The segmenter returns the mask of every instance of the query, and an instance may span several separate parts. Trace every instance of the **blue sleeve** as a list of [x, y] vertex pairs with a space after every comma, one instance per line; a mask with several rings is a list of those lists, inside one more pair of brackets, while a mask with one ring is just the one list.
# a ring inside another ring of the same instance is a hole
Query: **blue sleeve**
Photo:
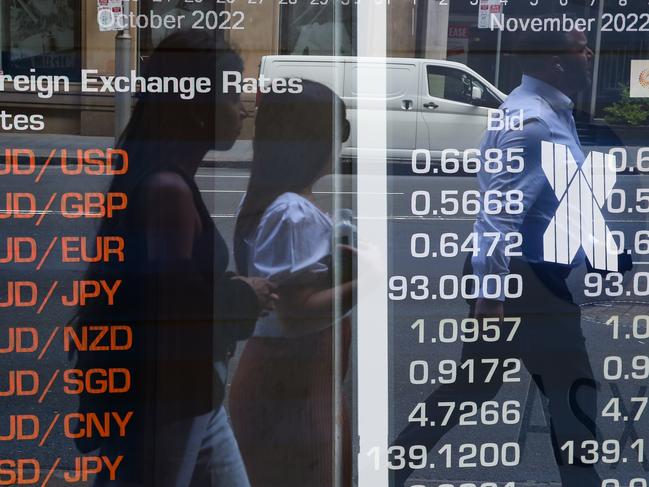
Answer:
[[[479, 176], [482, 196], [487, 191], [496, 190], [501, 192], [502, 198], [490, 197], [490, 201], [500, 200], [503, 210], [496, 214], [486, 214], [484, 203], [473, 227], [478, 239], [478, 252], [472, 257], [473, 271], [480, 278], [478, 282], [483, 283], [486, 275], [500, 275], [500, 290], [496, 280], [490, 278], [486, 288], [479, 288], [479, 296], [504, 301], [504, 277], [509, 274], [510, 257], [505, 254], [505, 247], [511, 243], [505, 240], [506, 234], [519, 231], [527, 213], [539, 196], [546, 181], [541, 164], [541, 142], [552, 140], [550, 129], [541, 119], [525, 120], [523, 130], [517, 131], [508, 130], [498, 133], [496, 137], [486, 137], [481, 152], [484, 156], [486, 150], [496, 148], [503, 151], [504, 160], [508, 149], [520, 149], [517, 155], [521, 155], [524, 161], [524, 170], [518, 173], [504, 171], [494, 174], [481, 173]], [[514, 215], [505, 211], [506, 191], [518, 190], [522, 192], [523, 211]]]

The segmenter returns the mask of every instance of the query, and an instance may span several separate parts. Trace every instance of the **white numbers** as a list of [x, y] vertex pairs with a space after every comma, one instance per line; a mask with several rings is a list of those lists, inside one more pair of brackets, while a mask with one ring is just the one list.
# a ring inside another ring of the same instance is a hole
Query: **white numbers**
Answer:
[[[510, 467], [517, 466], [520, 462], [520, 447], [517, 443], [509, 442], [501, 445], [494, 443], [487, 443], [479, 445], [468, 443], [459, 445], [457, 449], [459, 456], [457, 460], [457, 466], [461, 468], [490, 467], [494, 467], [500, 465]], [[452, 445], [446, 444], [437, 452], [445, 458], [445, 468], [453, 468], [456, 464]]]
[[630, 369], [625, 363], [623, 358], [619, 356], [608, 356], [604, 359], [603, 366], [603, 374], [605, 379], [610, 381], [627, 380], [643, 380], [649, 378], [649, 356], [643, 355], [638, 355], [631, 357]]
[[[642, 340], [649, 339], [649, 315], [638, 315], [633, 317], [630, 329], [631, 333], [624, 334], [625, 339], [632, 339]], [[617, 340], [621, 338], [620, 327], [620, 317], [617, 315], [613, 315], [605, 324], [613, 328], [613, 339]]]
[[[520, 462], [520, 446], [514, 442], [508, 442], [501, 445], [494, 443], [475, 444], [471, 443], [464, 443], [455, 447], [450, 444], [444, 444], [437, 452], [445, 468], [451, 468], [456, 466], [460, 468], [471, 468], [479, 466], [490, 468], [499, 466], [512, 467], [518, 466]], [[367, 454], [373, 461], [373, 467], [378, 471], [384, 462], [389, 470], [400, 470], [407, 467], [414, 470], [419, 470], [427, 468], [435, 469], [435, 464], [431, 460], [427, 448], [422, 445], [414, 445], [407, 448], [397, 445], [388, 447], [384, 455], [381, 448], [375, 447], [369, 450]], [[471, 483], [461, 483], [457, 487], [498, 487], [495, 482], [484, 482], [479, 484]], [[508, 482], [504, 487], [515, 487], [515, 482]], [[441, 484], [441, 487], [456, 487], [452, 484]]]
[[[611, 252], [621, 254], [627, 252], [635, 253], [637, 255], [649, 255], [649, 231], [645, 230], [639, 230], [634, 233], [628, 241], [634, 245], [631, 249], [627, 250], [626, 247], [627, 240], [623, 231], [613, 230], [610, 233], [612, 238], [607, 243], [607, 249]], [[612, 249], [614, 243], [615, 245], [615, 250]]]
[[[468, 359], [462, 362], [449, 359], [439, 361], [436, 368], [431, 374], [431, 368], [428, 362], [424, 360], [414, 360], [410, 362], [409, 380], [412, 385], [439, 384], [452, 384], [457, 382], [459, 374], [463, 376], [463, 380], [470, 384], [475, 383], [489, 383], [493, 382], [514, 383], [520, 382], [520, 377], [521, 363], [519, 359], [513, 358], [504, 359], [492, 358], [485, 358], [481, 359]], [[477, 370], [481, 374], [476, 374]]]
[[411, 166], [414, 174], [456, 174], [460, 173], [475, 174], [481, 171], [494, 174], [503, 172], [516, 173], [522, 172], [524, 168], [524, 160], [522, 155], [525, 151], [521, 148], [511, 148], [504, 151], [500, 149], [487, 149], [483, 155], [479, 149], [469, 149], [462, 151], [453, 148], [442, 151], [441, 161], [433, 165], [430, 151], [423, 149], [413, 150], [411, 158]]
[[[430, 151], [426, 150], [420, 149], [413, 151], [411, 160], [413, 173], [418, 174], [428, 174], [431, 170], [431, 158]], [[420, 162], [420, 156], [423, 156], [424, 160], [424, 165], [425, 166], [421, 167]]]
[[512, 190], [503, 192], [498, 190], [489, 190], [482, 194], [477, 190], [469, 190], [462, 192], [455, 190], [441, 190], [440, 209], [431, 210], [431, 197], [428, 191], [416, 191], [411, 194], [411, 210], [413, 215], [420, 216], [435, 215], [439, 213], [449, 216], [453, 216], [459, 213], [466, 215], [477, 215], [481, 212], [490, 215], [497, 215], [503, 213], [514, 215], [523, 213], [523, 192], [519, 190]]
[[631, 416], [623, 416], [621, 409], [621, 399], [618, 397], [612, 397], [604, 407], [602, 411], [602, 417], [611, 419], [612, 421], [617, 422], [621, 421], [625, 422], [630, 420], [634, 422], [640, 421], [646, 409], [649, 398], [645, 397], [632, 397], [629, 399], [634, 408], [631, 408], [629, 412], [634, 414]]
[[[569, 464], [573, 464], [577, 462], [593, 465], [599, 462], [606, 464], [614, 464], [619, 462], [622, 448], [619, 440], [610, 439], [599, 442], [595, 440], [586, 440], [576, 445], [574, 441], [568, 441], [561, 446], [561, 450], [567, 453], [567, 459]], [[638, 462], [642, 462], [644, 458], [644, 439], [641, 438], [636, 440], [630, 445], [631, 449], [636, 450], [636, 458]], [[577, 448], [581, 450], [579, 453], [575, 453]]]
[[[431, 243], [431, 235], [424, 233], [416, 233], [411, 236], [411, 257], [416, 258], [442, 257], [447, 258], [456, 257], [461, 254], [469, 254], [477, 257], [484, 249], [487, 257], [492, 256], [499, 247], [503, 247], [503, 254], [509, 257], [522, 256], [521, 248], [523, 243], [523, 235], [518, 232], [509, 232], [505, 234], [498, 232], [486, 232], [482, 234], [474, 232], [465, 237], [460, 236], [456, 233], [442, 233], [434, 250]], [[486, 249], [480, 248], [481, 239], [486, 245]]]
[[649, 13], [640, 13], [642, 14], [630, 13], [625, 14], [621, 13], [614, 14], [608, 13], [604, 13], [602, 16], [602, 32], [649, 32]]
[[645, 213], [649, 213], [649, 189], [645, 188], [639, 188], [636, 190], [634, 200], [629, 200], [627, 191], [619, 188], [612, 190], [608, 199], [607, 200], [607, 211], [613, 214], [630, 213], [634, 212], [643, 214]]
[[436, 293], [431, 290], [430, 279], [426, 276], [418, 275], [408, 278], [404, 276], [392, 276], [389, 280], [389, 299], [397, 301], [409, 299], [417, 301], [432, 299], [450, 300], [459, 298], [468, 299], [477, 299], [481, 289], [483, 297], [490, 299], [498, 299], [502, 296], [511, 299], [519, 298], [522, 294], [523, 288], [522, 276], [518, 274], [510, 274], [503, 276], [495, 274], [488, 274], [482, 277], [470, 274], [459, 277], [454, 275], [442, 275], [438, 280]]
[[497, 318], [465, 318], [460, 320], [449, 318], [436, 322], [430, 338], [426, 332], [426, 321], [422, 319], [417, 320], [411, 325], [412, 329], [417, 331], [418, 343], [436, 342], [445, 343], [474, 343], [480, 341], [491, 343], [503, 340], [510, 343], [514, 338], [521, 323], [521, 317], [506, 317], [501, 320]]
[[487, 401], [481, 404], [474, 401], [465, 401], [460, 403], [452, 402], [438, 402], [434, 407], [441, 409], [443, 414], [437, 416], [443, 418], [436, 423], [429, 418], [426, 403], [418, 403], [413, 409], [408, 418], [409, 422], [416, 423], [423, 427], [429, 426], [433, 427], [436, 426], [443, 427], [448, 426], [456, 411], [458, 416], [458, 424], [462, 426], [484, 425], [489, 426], [499, 424], [513, 425], [518, 424], [521, 418], [521, 414], [520, 410], [521, 406], [519, 401], [509, 400], [501, 404], [497, 401]]
[[584, 280], [585, 289], [584, 292], [585, 296], [592, 297], [599, 297], [603, 295], [612, 297], [627, 296], [641, 296], [639, 297], [649, 296], [649, 272], [636, 272], [629, 284], [630, 289], [625, 290], [622, 273], [608, 273], [605, 277], [598, 273], [586, 273]]
[[194, 10], [192, 13], [193, 20], [192, 29], [197, 30], [244, 30], [243, 22], [245, 21], [245, 14], [241, 11], [218, 11], [210, 10], [206, 12], [201, 10]]
[[414, 216], [425, 216], [441, 214], [449, 216], [453, 216], [459, 213], [466, 215], [478, 215], [481, 211], [489, 215], [497, 215], [503, 213], [510, 215], [515, 215], [523, 213], [523, 192], [519, 190], [512, 190], [504, 192], [497, 190], [488, 190], [483, 195], [477, 190], [468, 190], [462, 193], [457, 190], [441, 190], [440, 210], [431, 208], [431, 195], [429, 191], [418, 190], [411, 193], [411, 211]]
[[648, 487], [647, 479], [641, 478], [635, 478], [630, 480], [628, 484], [621, 484], [619, 480], [615, 479], [606, 479], [602, 481], [601, 487], [622, 487], [622, 485], [630, 487]]
[[418, 216], [426, 216], [430, 214], [431, 210], [430, 197], [430, 193], [426, 191], [416, 191], [412, 193], [411, 200], [411, 211], [413, 215]]

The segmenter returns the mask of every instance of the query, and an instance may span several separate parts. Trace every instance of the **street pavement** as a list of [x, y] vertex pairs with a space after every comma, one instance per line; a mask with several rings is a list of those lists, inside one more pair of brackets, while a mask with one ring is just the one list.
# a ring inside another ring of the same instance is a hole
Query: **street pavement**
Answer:
[[[442, 481], [478, 481], [517, 482], [517, 486], [528, 480], [543, 486], [559, 481], [549, 442], [548, 429], [537, 390], [529, 386], [529, 379], [526, 375], [522, 382], [503, 389], [496, 400], [517, 399], [524, 405], [526, 426], [457, 427], [442, 440], [451, 444], [521, 441], [522, 451], [521, 464], [515, 468], [430, 470], [414, 473], [411, 485], [436, 486]], [[423, 260], [410, 257], [410, 235], [416, 232], [469, 234], [473, 217], [432, 218], [415, 217], [410, 214], [410, 193], [415, 190], [431, 191], [433, 208], [442, 189], [466, 190], [476, 188], [475, 177], [390, 176], [387, 189], [390, 275], [426, 274], [433, 280], [444, 274], [461, 275], [464, 257]], [[413, 360], [437, 361], [443, 358], [459, 358], [460, 347], [455, 345], [417, 344], [410, 325], [417, 318], [435, 319], [467, 316], [467, 305], [461, 300], [438, 302], [393, 302], [390, 306], [391, 344], [390, 348], [391, 430], [393, 435], [406, 425], [408, 415], [413, 406], [432, 391], [427, 387], [409, 385], [408, 380], [409, 363]], [[623, 318], [647, 312], [646, 299], [601, 300], [595, 305], [583, 296], [583, 269], [571, 276], [573, 288], [583, 306], [583, 326], [592, 365], [601, 384], [600, 411], [617, 386], [624, 396], [646, 395], [645, 381], [627, 381], [616, 386], [603, 381], [602, 372], [604, 357], [610, 355], [628, 356], [646, 353], [646, 343], [636, 340], [611, 341], [611, 330], [604, 323], [614, 313]], [[198, 185], [215, 223], [228, 242], [232, 241], [236, 211], [246, 188], [248, 173], [246, 169], [202, 167], [197, 176]], [[72, 468], [74, 460], [79, 454], [58, 424], [40, 446], [40, 439], [29, 441], [0, 441], [0, 458], [39, 458], [44, 468], [58, 463], [57, 473], [50, 484], [56, 486], [63, 471]], [[39, 183], [35, 185], [33, 176], [0, 177], [0, 194], [13, 191], [33, 191], [39, 201], [45, 201], [53, 192], [80, 191], [104, 191], [109, 183], [108, 176], [63, 176], [56, 166], [46, 168]], [[43, 215], [39, 226], [32, 220], [7, 219], [2, 222], [2, 238], [13, 236], [33, 236], [45, 248], [54, 236], [75, 235], [93, 236], [98, 221], [65, 219], [57, 210]], [[63, 393], [61, 382], [56, 382], [40, 404], [34, 396], [1, 398], [0, 421], [7, 421], [9, 414], [37, 414], [45, 426], [57, 415], [76, 411], [76, 398]], [[46, 290], [53, 281], [67, 282], [82, 277], [84, 266], [80, 264], [63, 264], [52, 259], [36, 272], [34, 264], [1, 264], [5, 279], [35, 281]], [[43, 381], [71, 365], [59, 339], [40, 357], [35, 353], [0, 355], [1, 371], [38, 369]], [[34, 326], [47, 338], [57, 326], [66, 325], [74, 311], [51, 303], [39, 315], [35, 309], [0, 311], [4, 326]], [[638, 424], [616, 423], [600, 418], [599, 425], [604, 439], [623, 439], [626, 446], [622, 455], [631, 458], [628, 433], [647, 439], [649, 432], [646, 417]], [[634, 477], [647, 477], [647, 471], [632, 460], [618, 467], [604, 465], [600, 470], [603, 478], [617, 478], [625, 482]], [[608, 215], [610, 226], [628, 233], [647, 228], [647, 220], [641, 215]], [[333, 199], [333, 179], [329, 176], [316, 186], [316, 198], [323, 208], [331, 207]], [[341, 205], [353, 208], [355, 181], [353, 176], [341, 176]], [[618, 178], [618, 188], [633, 189], [648, 182], [638, 175], [623, 175]], [[0, 423], [0, 434], [8, 430], [7, 423]], [[0, 388], [6, 384], [7, 377], [0, 377]], [[0, 345], [6, 342], [6, 337], [0, 334]], [[92, 485], [90, 480], [76, 485]], [[0, 290], [0, 296], [6, 296], [6, 290]], [[353, 377], [347, 381], [353, 385]]]

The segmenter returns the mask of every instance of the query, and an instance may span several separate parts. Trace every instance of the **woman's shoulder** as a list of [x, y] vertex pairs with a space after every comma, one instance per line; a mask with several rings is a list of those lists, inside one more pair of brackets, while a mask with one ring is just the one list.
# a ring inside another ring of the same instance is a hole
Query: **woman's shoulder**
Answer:
[[330, 230], [332, 224], [328, 216], [313, 203], [301, 195], [287, 192], [279, 196], [268, 206], [259, 222], [257, 233], [257, 238], [264, 240], [271, 236], [275, 238], [281, 235], [298, 233], [305, 239], [310, 235], [317, 235]]
[[307, 198], [295, 193], [284, 193], [275, 199], [267, 209], [261, 220], [254, 238], [249, 241], [251, 274], [271, 279], [277, 282], [284, 282], [300, 274], [303, 279], [310, 280], [314, 274], [326, 273], [328, 269], [327, 259], [331, 252], [332, 223], [328, 216]]
[[263, 220], [267, 218], [275, 220], [279, 217], [293, 221], [298, 221], [304, 219], [313, 219], [328, 218], [327, 215], [312, 202], [303, 196], [292, 192], [286, 192], [277, 197], [268, 207], [265, 212]]
[[181, 198], [185, 198], [193, 195], [192, 189], [185, 178], [178, 172], [170, 169], [166, 169], [161, 171], [157, 171], [143, 178], [141, 185], [143, 191], [147, 193], [163, 193]]
[[139, 221], [151, 228], [174, 228], [188, 230], [187, 226], [193, 226], [197, 211], [193, 189], [182, 175], [172, 170], [163, 170], [150, 174], [143, 179], [133, 201]]

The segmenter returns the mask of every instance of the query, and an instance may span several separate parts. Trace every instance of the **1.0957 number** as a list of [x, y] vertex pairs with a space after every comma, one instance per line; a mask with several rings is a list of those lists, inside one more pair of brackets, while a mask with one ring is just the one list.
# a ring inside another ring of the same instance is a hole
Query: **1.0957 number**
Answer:
[[[503, 340], [510, 343], [514, 338], [521, 323], [521, 317], [506, 317], [501, 320], [498, 316], [493, 318], [465, 318], [460, 320], [451, 318], [441, 319], [436, 326], [426, 327], [425, 319], [417, 319], [410, 327], [417, 332], [418, 344], [428, 343], [474, 343], [481, 341], [488, 343], [493, 343]], [[505, 334], [505, 328], [510, 330]]]

